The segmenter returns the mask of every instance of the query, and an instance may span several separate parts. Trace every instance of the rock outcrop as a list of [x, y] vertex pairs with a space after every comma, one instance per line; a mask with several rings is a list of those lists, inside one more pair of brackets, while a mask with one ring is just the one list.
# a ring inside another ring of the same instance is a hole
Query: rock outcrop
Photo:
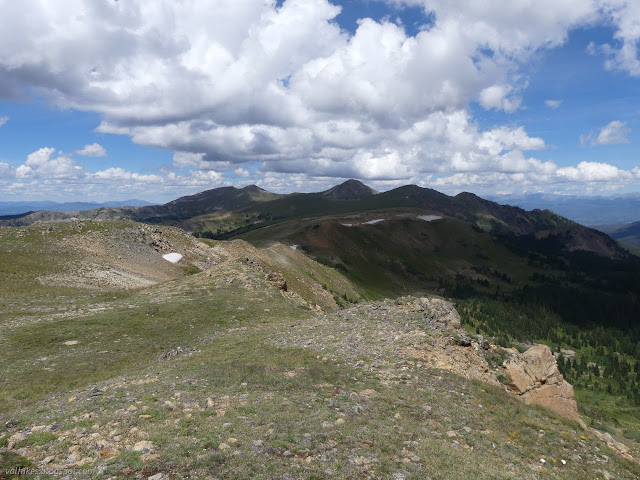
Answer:
[[412, 310], [423, 312], [424, 316], [443, 325], [452, 327], [453, 328], [461, 328], [461, 322], [460, 315], [451, 303], [439, 298], [424, 298], [420, 298], [410, 304], [409, 305]]
[[528, 404], [539, 405], [547, 408], [562, 416], [577, 421], [583, 428], [587, 428], [578, 413], [572, 385], [565, 381], [558, 369], [555, 357], [547, 345], [536, 345], [523, 353], [512, 355], [504, 364], [506, 376], [508, 380], [507, 390]]

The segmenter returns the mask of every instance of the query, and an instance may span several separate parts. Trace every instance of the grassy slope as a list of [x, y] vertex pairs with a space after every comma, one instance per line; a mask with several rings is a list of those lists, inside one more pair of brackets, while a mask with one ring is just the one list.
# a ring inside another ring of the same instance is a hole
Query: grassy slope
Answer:
[[[5, 259], [13, 268], [2, 279], [3, 290], [13, 284], [10, 302], [2, 297], [1, 419], [18, 419], [19, 427], [58, 422], [58, 430], [51, 434], [32, 434], [22, 446], [55, 454], [54, 464], [64, 461], [76, 438], [80, 455], [90, 455], [96, 449], [85, 429], [107, 439], [114, 429], [133, 443], [145, 437], [159, 447], [158, 456], [142, 460], [142, 454], [121, 449], [116, 457], [95, 463], [103, 468], [94, 478], [129, 478], [165, 472], [173, 478], [202, 478], [211, 475], [221, 478], [277, 478], [286, 473], [298, 478], [461, 478], [594, 478], [606, 471], [622, 479], [640, 475], [639, 467], [619, 458], [602, 444], [547, 411], [526, 407], [499, 389], [437, 371], [384, 359], [395, 375], [385, 379], [339, 358], [325, 359], [322, 352], [274, 346], [268, 339], [290, 325], [312, 317], [310, 310], [264, 281], [264, 272], [240, 261], [243, 253], [282, 271], [303, 298], [315, 295], [307, 278], [353, 297], [360, 293], [336, 272], [306, 260], [301, 272], [291, 263], [299, 254], [281, 245], [260, 253], [241, 243], [233, 242], [231, 255], [209, 271], [140, 290], [106, 293], [67, 289], [61, 292], [51, 287], [23, 289], [15, 287], [59, 267], [50, 243], [40, 234], [18, 236], [19, 230], [2, 230], [0, 251], [13, 250]], [[183, 345], [197, 350], [192, 354], [160, 361], [159, 354]], [[5, 466], [20, 459], [4, 451], [0, 457]], [[373, 388], [379, 395], [371, 397], [356, 393]], [[0, 447], [10, 435], [0, 430]], [[95, 386], [103, 390], [97, 397], [90, 392]], [[78, 340], [77, 345], [64, 345], [67, 340]], [[202, 408], [211, 397], [212, 408]], [[74, 262], [73, 251], [64, 260]], [[127, 433], [134, 427], [143, 433]], [[232, 448], [219, 450], [223, 442]], [[542, 468], [540, 458], [548, 460]]]
[[[274, 241], [300, 245], [310, 254], [322, 262], [345, 270], [352, 279], [373, 297], [398, 295], [419, 291], [436, 291], [441, 285], [441, 280], [454, 281], [457, 275], [468, 279], [489, 278], [493, 289], [497, 285], [504, 289], [510, 289], [510, 283], [502, 280], [497, 274], [504, 274], [516, 281], [526, 281], [529, 275], [541, 270], [528, 266], [527, 259], [516, 255], [489, 234], [480, 232], [467, 223], [453, 218], [446, 218], [433, 222], [420, 221], [416, 216], [427, 212], [411, 209], [389, 209], [370, 212], [358, 219], [347, 216], [340, 219], [327, 217], [288, 221], [244, 234], [241, 237], [256, 245], [266, 245]], [[390, 219], [375, 225], [364, 225], [348, 227], [341, 224], [376, 218]]]

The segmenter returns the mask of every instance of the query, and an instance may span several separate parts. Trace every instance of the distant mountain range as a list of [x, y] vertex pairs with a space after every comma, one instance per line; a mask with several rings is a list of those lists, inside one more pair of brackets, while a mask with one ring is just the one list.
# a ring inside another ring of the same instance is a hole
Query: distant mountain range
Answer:
[[89, 202], [69, 202], [61, 203], [50, 201], [32, 201], [10, 202], [0, 202], [0, 216], [11, 215], [19, 215], [28, 212], [42, 211], [59, 212], [66, 212], [92, 210], [102, 207], [122, 207], [127, 206], [136, 207], [153, 205], [151, 203], [135, 199], [130, 200], [106, 202], [105, 203]]
[[293, 221], [293, 229], [310, 219], [334, 218], [357, 215], [371, 215], [375, 212], [382, 212], [380, 218], [396, 217], [410, 211], [418, 215], [439, 214], [462, 222], [481, 232], [526, 238], [566, 252], [587, 251], [611, 258], [625, 257], [626, 253], [608, 236], [598, 231], [590, 229], [547, 210], [526, 211], [522, 208], [499, 204], [465, 192], [452, 197], [431, 189], [408, 185], [380, 193], [356, 180], [350, 180], [323, 192], [313, 193], [274, 194], [252, 185], [243, 188], [223, 187], [180, 198], [166, 204], [136, 207], [102, 207], [92, 210], [68, 212], [49, 212], [43, 211], [0, 219], [0, 225], [26, 225], [36, 222], [77, 220], [131, 220], [149, 223], [175, 225], [200, 236], [212, 238], [230, 238], [273, 225]]
[[[69, 202], [61, 203], [46, 201], [0, 202], [0, 216], [23, 214], [27, 212], [45, 211], [50, 212], [67, 212], [95, 210], [104, 207], [116, 208], [125, 207], [152, 207], [141, 211], [139, 217], [151, 217], [186, 216], [190, 217], [222, 210], [232, 210], [255, 201], [272, 200], [301, 194], [280, 195], [268, 192], [254, 185], [240, 189], [241, 194], [235, 195], [236, 187], [224, 187], [205, 191], [198, 194], [179, 198], [164, 205], [157, 205], [137, 199], [99, 203], [95, 202]], [[634, 222], [640, 222], [640, 193], [634, 194], [605, 197], [601, 196], [579, 196], [544, 194], [510, 195], [486, 195], [486, 199], [505, 205], [517, 206], [525, 210], [549, 210], [583, 225], [597, 228], [608, 233]], [[350, 180], [321, 193], [326, 197], [338, 200], [352, 200], [380, 193], [358, 181]]]
[[640, 192], [635, 194], [621, 195], [607, 197], [601, 196], [578, 196], [543, 194], [517, 195], [487, 195], [488, 199], [504, 204], [514, 205], [528, 210], [537, 209], [549, 209], [565, 217], [584, 225], [591, 226], [611, 225], [615, 224], [620, 225], [640, 221]]

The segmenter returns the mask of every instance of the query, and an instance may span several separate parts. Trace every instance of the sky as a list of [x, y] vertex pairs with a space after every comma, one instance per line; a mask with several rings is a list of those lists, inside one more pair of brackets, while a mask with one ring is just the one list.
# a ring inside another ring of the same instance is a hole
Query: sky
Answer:
[[640, 2], [631, 0], [327, 0], [20, 0], [0, 0], [0, 201], [97, 201], [139, 199], [159, 203], [212, 188], [253, 184], [277, 193], [319, 191], [353, 177], [381, 191], [411, 183], [453, 194], [467, 190], [481, 195], [536, 193], [608, 195], [640, 192]]

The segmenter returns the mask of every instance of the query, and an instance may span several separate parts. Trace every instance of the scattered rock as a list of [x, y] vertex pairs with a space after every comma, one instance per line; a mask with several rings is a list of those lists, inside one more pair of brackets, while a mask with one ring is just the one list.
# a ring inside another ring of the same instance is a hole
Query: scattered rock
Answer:
[[420, 298], [411, 305], [419, 311], [424, 312], [424, 316], [429, 319], [454, 328], [461, 328], [461, 323], [460, 316], [452, 304], [444, 300], [437, 298]]
[[477, 338], [477, 342], [480, 347], [484, 350], [489, 350], [491, 346], [491, 344], [481, 335], [480, 334]]
[[99, 455], [100, 459], [107, 459], [115, 457], [121, 454], [118, 450], [111, 448], [104, 448], [100, 450], [99, 451]]
[[472, 344], [471, 338], [466, 335], [462, 335], [454, 338], [454, 344], [459, 346], [466, 347], [470, 347]]
[[146, 453], [150, 453], [156, 450], [157, 450], [157, 448], [154, 444], [149, 441], [140, 441], [135, 444], [133, 448], [133, 451], [141, 452]]
[[159, 359], [161, 360], [165, 360], [183, 355], [187, 355], [199, 352], [199, 350], [195, 348], [187, 346], [180, 346], [176, 348], [164, 353], [160, 354]]
[[378, 396], [378, 392], [375, 390], [371, 389], [367, 389], [362, 391], [361, 391], [359, 395], [362, 397], [367, 398], [373, 398], [377, 396]]
[[273, 284], [279, 289], [285, 292], [289, 291], [288, 290], [287, 282], [286, 281], [281, 273], [269, 273], [266, 275], [266, 279]]

